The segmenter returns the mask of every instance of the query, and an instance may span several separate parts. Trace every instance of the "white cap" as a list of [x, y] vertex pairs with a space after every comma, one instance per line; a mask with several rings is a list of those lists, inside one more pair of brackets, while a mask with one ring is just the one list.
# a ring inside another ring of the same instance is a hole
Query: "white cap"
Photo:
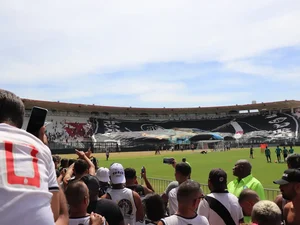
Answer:
[[111, 165], [109, 170], [110, 178], [112, 184], [122, 184], [126, 183], [125, 174], [124, 169], [122, 165], [118, 163], [115, 163]]
[[104, 167], [101, 167], [97, 170], [96, 174], [96, 178], [97, 177], [99, 181], [104, 182], [108, 182], [110, 181], [109, 174], [109, 169]]

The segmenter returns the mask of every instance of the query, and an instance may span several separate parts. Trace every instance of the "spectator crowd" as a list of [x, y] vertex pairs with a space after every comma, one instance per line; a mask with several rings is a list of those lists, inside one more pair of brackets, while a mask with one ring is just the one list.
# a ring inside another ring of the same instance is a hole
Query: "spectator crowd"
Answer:
[[[0, 90], [0, 225], [18, 224], [69, 225], [144, 225], [148, 224], [165, 225], [231, 225], [246, 224], [269, 225], [300, 225], [300, 176], [300, 155], [291, 153], [286, 159], [287, 167], [280, 179], [274, 181], [279, 187], [281, 194], [273, 201], [266, 200], [262, 184], [252, 173], [252, 164], [247, 160], [238, 160], [233, 167], [233, 174], [236, 178], [231, 181], [227, 181], [227, 173], [221, 168], [213, 168], [208, 175], [208, 185], [210, 193], [205, 195], [199, 183], [193, 180], [191, 166], [186, 162], [173, 162], [174, 174], [174, 180], [168, 186], [163, 194], [158, 194], [147, 178], [147, 170], [145, 166], [139, 175], [134, 168], [125, 168], [119, 163], [112, 163], [109, 168], [100, 167], [91, 150], [83, 151], [75, 150], [78, 158], [74, 160], [52, 156], [50, 150], [47, 146], [47, 138], [45, 134], [45, 127], [40, 128], [38, 136], [34, 136], [21, 129], [23, 122], [25, 109], [21, 99], [12, 93], [4, 90]], [[137, 178], [140, 174], [146, 185], [139, 184]]]

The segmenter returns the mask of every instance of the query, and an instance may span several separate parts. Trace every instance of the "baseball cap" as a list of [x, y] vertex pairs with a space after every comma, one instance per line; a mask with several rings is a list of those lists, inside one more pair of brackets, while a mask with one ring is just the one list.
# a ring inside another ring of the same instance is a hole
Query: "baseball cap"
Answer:
[[115, 163], [111, 165], [109, 171], [110, 179], [112, 184], [121, 184], [126, 183], [125, 174], [124, 169], [122, 165], [118, 163]]
[[86, 184], [90, 192], [98, 192], [100, 187], [99, 181], [96, 176], [88, 175], [86, 175], [82, 177], [81, 180], [82, 181]]
[[284, 185], [292, 182], [299, 182], [300, 184], [300, 170], [296, 169], [288, 169], [284, 171], [284, 174], [283, 174], [281, 179], [273, 181], [274, 184]]
[[212, 169], [209, 174], [209, 179], [213, 186], [218, 189], [227, 189], [227, 175], [225, 171], [223, 169], [219, 168], [214, 168], [216, 169]]
[[96, 174], [96, 178], [97, 177], [99, 181], [104, 182], [108, 182], [110, 181], [109, 174], [109, 169], [104, 167], [101, 167], [97, 170]]

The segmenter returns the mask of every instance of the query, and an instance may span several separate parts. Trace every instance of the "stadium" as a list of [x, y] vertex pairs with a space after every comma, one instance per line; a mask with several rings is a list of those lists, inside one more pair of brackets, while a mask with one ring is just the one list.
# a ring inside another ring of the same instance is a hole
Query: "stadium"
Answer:
[[128, 1], [101, 1], [40, 1], [31, 4], [15, 1], [2, 1], [0, 12], [2, 30], [0, 40], [0, 85], [0, 225], [22, 224], [39, 225], [300, 225], [300, 74], [300, 30], [300, 1], [217, 1]]
[[93, 147], [95, 152], [104, 152], [108, 149], [112, 151], [145, 151], [159, 149], [167, 150], [171, 148], [184, 150], [193, 148], [202, 149], [223, 150], [229, 146], [234, 148], [247, 146], [254, 144], [266, 143], [270, 145], [299, 145], [299, 135], [300, 101], [290, 100], [266, 103], [256, 103], [243, 105], [189, 108], [142, 108], [86, 105], [23, 99], [26, 109], [26, 113], [24, 127], [26, 127], [33, 105], [48, 109], [47, 122], [47, 134], [52, 152], [68, 154], [72, 149]]
[[[207, 175], [211, 168], [220, 166], [227, 172], [229, 180], [234, 178], [231, 171], [235, 161], [244, 158], [248, 158], [250, 145], [255, 148], [255, 159], [251, 160], [254, 175], [263, 182], [268, 199], [274, 199], [278, 193], [278, 186], [272, 182], [286, 167], [285, 163], [270, 164], [266, 166], [263, 151], [260, 144], [267, 144], [273, 150], [277, 145], [284, 146], [299, 146], [299, 135], [300, 101], [291, 100], [266, 103], [256, 103], [241, 105], [191, 108], [143, 108], [104, 106], [77, 104], [22, 99], [26, 108], [24, 129], [27, 125], [32, 107], [37, 106], [48, 109], [46, 121], [46, 127], [49, 144], [52, 154], [68, 158], [77, 158], [74, 149], [86, 150], [90, 147], [99, 161], [101, 166], [109, 167], [112, 162], [122, 163], [126, 167], [134, 166], [137, 171], [142, 167], [146, 165], [152, 183], [158, 192], [162, 193], [170, 181], [174, 179], [171, 167], [166, 167], [161, 163], [164, 157], [171, 157], [179, 161], [185, 156], [195, 169], [203, 172], [192, 175], [194, 179], [200, 182], [204, 189], [208, 194]], [[105, 154], [107, 150], [112, 153], [109, 161], [105, 161]], [[153, 154], [157, 149], [162, 150], [161, 156]], [[199, 153], [203, 151], [208, 152], [207, 156]]]

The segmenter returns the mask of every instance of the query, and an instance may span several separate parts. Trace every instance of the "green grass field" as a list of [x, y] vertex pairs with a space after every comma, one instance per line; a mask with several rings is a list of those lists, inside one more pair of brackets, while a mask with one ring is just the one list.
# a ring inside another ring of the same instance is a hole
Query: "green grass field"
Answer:
[[[265, 188], [271, 188], [278, 189], [278, 185], [273, 184], [273, 180], [280, 178], [287, 167], [285, 163], [274, 163], [276, 157], [275, 152], [275, 148], [271, 148], [272, 163], [267, 163], [264, 155], [259, 148], [254, 149], [254, 159], [249, 159], [249, 148], [246, 149], [237, 149], [224, 152], [210, 152], [207, 154], [200, 154], [199, 151], [185, 151], [183, 152], [179, 151], [175, 152], [165, 151], [161, 152], [161, 155], [154, 155], [154, 151], [146, 152], [111, 153], [108, 161], [105, 160], [105, 154], [101, 153], [94, 155], [99, 161], [99, 165], [105, 167], [109, 167], [111, 163], [118, 162], [122, 164], [124, 168], [129, 167], [135, 168], [139, 174], [139, 172], [142, 166], [146, 167], [148, 177], [174, 180], [174, 170], [171, 166], [162, 163], [164, 157], [174, 157], [178, 163], [184, 157], [186, 157], [192, 168], [192, 179], [204, 184], [206, 184], [209, 172], [212, 168], [222, 168], [228, 173], [228, 182], [235, 178], [232, 174], [232, 168], [237, 160], [242, 159], [248, 159], [252, 164], [252, 172], [253, 176], [260, 180], [264, 187]], [[77, 158], [76, 155], [62, 155], [62, 157], [73, 158]], [[299, 152], [300, 148], [295, 147], [295, 152]]]

